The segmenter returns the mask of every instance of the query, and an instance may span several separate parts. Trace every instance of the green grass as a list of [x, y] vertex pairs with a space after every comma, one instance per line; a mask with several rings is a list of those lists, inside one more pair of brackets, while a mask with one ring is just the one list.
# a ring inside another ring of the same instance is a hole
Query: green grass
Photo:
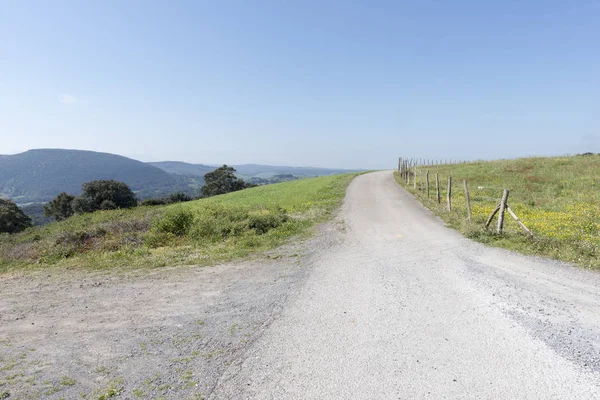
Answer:
[[274, 248], [295, 236], [308, 234], [312, 226], [329, 218], [344, 196], [347, 185], [358, 174], [346, 174], [301, 180], [257, 187], [216, 197], [166, 206], [140, 207], [129, 210], [102, 211], [73, 217], [61, 222], [32, 228], [16, 235], [0, 234], [0, 272], [29, 269], [50, 268], [80, 268], [95, 269], [118, 268], [147, 268], [176, 265], [207, 265], [225, 261]]
[[[417, 189], [413, 188], [413, 176], [409, 186], [395, 174], [397, 181], [418, 199], [451, 226], [472, 239], [495, 246], [520, 251], [527, 254], [542, 255], [596, 269], [600, 268], [598, 250], [600, 243], [600, 155], [544, 158], [530, 158], [423, 167], [423, 182], [426, 169], [430, 170], [430, 197], [427, 198], [424, 181], [421, 189], [419, 179]], [[494, 234], [497, 221], [497, 216], [488, 231], [484, 229], [485, 220], [500, 201], [504, 187], [510, 190], [508, 203], [516, 214], [535, 235], [535, 239], [530, 239], [507, 213], [505, 221], [505, 235]], [[467, 223], [463, 179], [468, 181], [473, 217], [473, 223]], [[452, 203], [452, 212], [446, 212], [447, 176], [453, 177]], [[440, 175], [440, 185], [442, 189], [442, 204], [438, 205], [436, 198], [435, 173]]]

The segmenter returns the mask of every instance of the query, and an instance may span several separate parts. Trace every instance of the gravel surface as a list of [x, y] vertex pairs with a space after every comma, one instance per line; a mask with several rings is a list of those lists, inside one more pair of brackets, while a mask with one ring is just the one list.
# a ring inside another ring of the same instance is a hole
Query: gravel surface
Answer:
[[448, 228], [395, 183], [390, 171], [361, 175], [350, 184], [346, 201], [335, 221], [325, 225], [314, 240], [283, 247], [260, 259], [208, 268], [183, 267], [126, 273], [43, 272], [0, 276], [0, 398], [86, 399], [135, 398], [194, 399], [516, 399], [600, 399], [600, 275], [560, 263], [491, 248], [470, 241]]
[[457, 399], [600, 399], [600, 275], [561, 263], [520, 255], [471, 242], [448, 228], [395, 183], [390, 171], [360, 176], [352, 182], [340, 215], [347, 225], [344, 239], [315, 258], [307, 279], [279, 316], [245, 354], [228, 368], [211, 398], [218, 399]]
[[[17, 275], [0, 275], [0, 399], [107, 399], [112, 398], [135, 399], [201, 399], [210, 394], [228, 365], [242, 356], [245, 348], [254, 341], [279, 312], [286, 299], [307, 275], [306, 265], [312, 254], [328, 244], [327, 238], [336, 236], [323, 231], [320, 236], [308, 242], [285, 246], [253, 261], [209, 267], [181, 267], [123, 272], [42, 271]], [[335, 223], [322, 228], [335, 229]]]

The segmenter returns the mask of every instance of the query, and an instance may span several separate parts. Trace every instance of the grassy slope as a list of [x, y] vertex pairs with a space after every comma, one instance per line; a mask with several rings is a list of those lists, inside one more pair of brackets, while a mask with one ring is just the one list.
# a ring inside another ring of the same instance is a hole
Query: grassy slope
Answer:
[[[295, 235], [306, 234], [315, 223], [326, 220], [343, 199], [346, 187], [356, 174], [348, 174], [300, 180], [258, 187], [211, 198], [167, 206], [151, 207], [140, 207], [130, 210], [102, 211], [91, 214], [76, 216], [65, 221], [31, 229], [16, 235], [0, 235], [0, 272], [5, 271], [53, 266], [60, 267], [107, 268], [122, 267], [153, 267], [184, 264], [209, 264], [234, 258], [275, 247]], [[173, 220], [191, 215], [194, 219], [185, 234], [176, 235], [159, 231], [159, 220], [166, 221], [169, 216]], [[256, 222], [264, 224], [274, 224], [263, 234], [256, 227]]]
[[[428, 200], [424, 190], [413, 190], [413, 180], [408, 188], [424, 205], [431, 209], [451, 226], [473, 239], [496, 246], [520, 251], [529, 254], [543, 255], [591, 268], [600, 268], [598, 249], [600, 242], [600, 182], [597, 177], [600, 170], [600, 155], [547, 158], [532, 158], [425, 167], [430, 170], [431, 193]], [[506, 219], [506, 234], [501, 236], [484, 230], [483, 226], [487, 218], [501, 197], [503, 188], [510, 189], [509, 204], [518, 216], [537, 236], [533, 241], [526, 236], [507, 213]], [[473, 215], [473, 224], [467, 223], [463, 183], [464, 178], [468, 181]], [[453, 210], [449, 214], [445, 208], [445, 200], [448, 175], [453, 177]], [[442, 204], [438, 206], [435, 196], [435, 172], [439, 173], [442, 189]], [[407, 182], [397, 179], [405, 188]]]

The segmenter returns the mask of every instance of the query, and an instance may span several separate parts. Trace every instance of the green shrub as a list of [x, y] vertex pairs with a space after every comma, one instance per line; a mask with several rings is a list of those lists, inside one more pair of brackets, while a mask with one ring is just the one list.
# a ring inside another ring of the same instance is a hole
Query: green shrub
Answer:
[[167, 212], [162, 218], [155, 221], [153, 228], [153, 232], [172, 234], [176, 236], [185, 236], [189, 231], [194, 221], [194, 214], [190, 211], [178, 209]]
[[100, 210], [112, 210], [117, 209], [117, 206], [113, 201], [109, 200], [104, 200], [100, 205]]
[[168, 196], [167, 201], [170, 205], [175, 203], [191, 201], [193, 199], [185, 194], [186, 193], [180, 192], [175, 192], [177, 193], [173, 193]]
[[248, 211], [245, 207], [233, 206], [227, 206], [216, 204], [211, 204], [201, 211], [190, 234], [191, 237], [196, 240], [221, 240], [231, 236], [236, 236], [242, 234], [247, 228]]
[[146, 199], [141, 202], [140, 205], [143, 206], [150, 206], [165, 205], [169, 203], [168, 199], [162, 198], [149, 198], [151, 199]]
[[270, 230], [278, 227], [289, 220], [285, 210], [278, 208], [275, 209], [266, 209], [250, 212], [248, 219], [248, 226], [250, 229], [254, 229], [257, 234], [265, 234]]

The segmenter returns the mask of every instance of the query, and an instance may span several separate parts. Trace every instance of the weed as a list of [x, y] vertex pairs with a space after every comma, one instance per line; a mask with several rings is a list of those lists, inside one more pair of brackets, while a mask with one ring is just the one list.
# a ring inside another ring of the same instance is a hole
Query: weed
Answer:
[[72, 378], [65, 376], [63, 376], [61, 380], [60, 384], [64, 386], [72, 386], [75, 384], [75, 380]]

